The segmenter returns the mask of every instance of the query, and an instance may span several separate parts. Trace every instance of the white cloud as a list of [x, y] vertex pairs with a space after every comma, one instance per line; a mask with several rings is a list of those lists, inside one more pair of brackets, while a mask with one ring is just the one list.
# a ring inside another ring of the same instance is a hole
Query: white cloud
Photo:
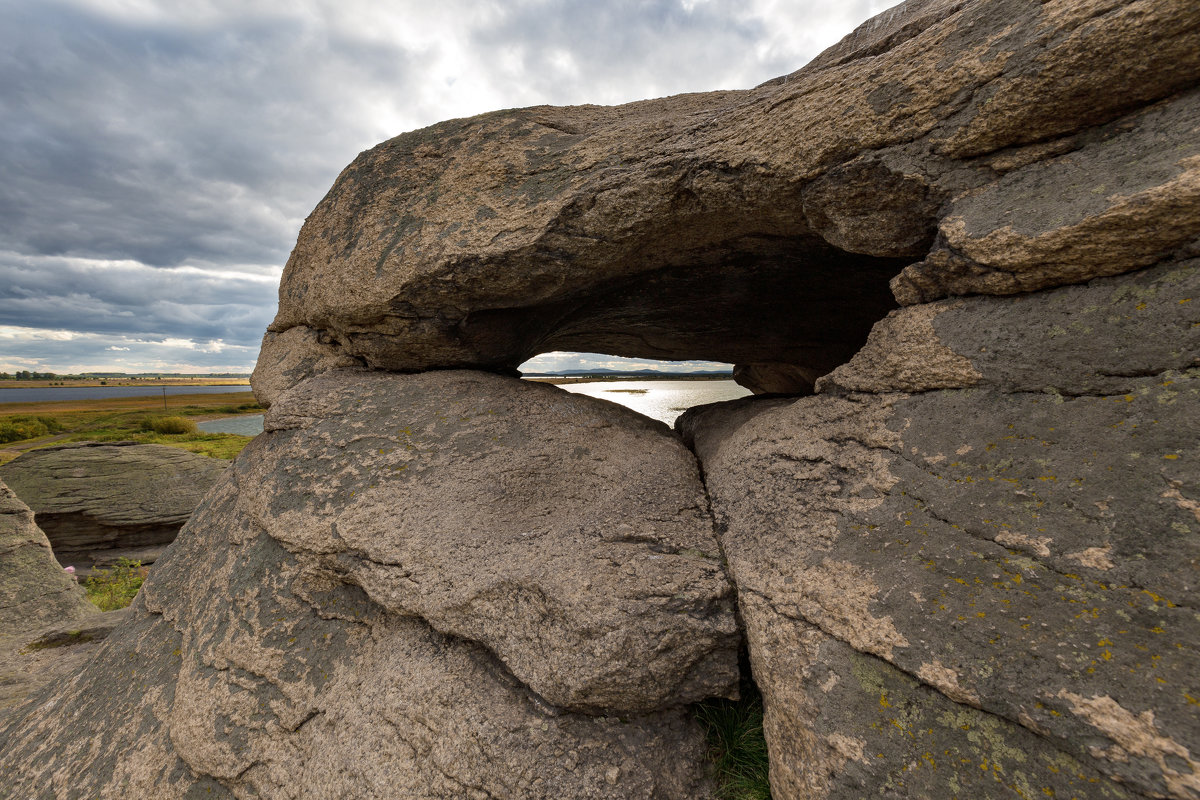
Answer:
[[0, 325], [0, 342], [4, 346], [0, 358], [0, 371], [10, 372], [23, 369], [57, 372], [61, 374], [110, 371], [137, 372], [183, 372], [190, 373], [223, 372], [247, 373], [252, 370], [258, 347], [234, 345], [218, 340], [196, 340], [174, 337], [155, 339]]

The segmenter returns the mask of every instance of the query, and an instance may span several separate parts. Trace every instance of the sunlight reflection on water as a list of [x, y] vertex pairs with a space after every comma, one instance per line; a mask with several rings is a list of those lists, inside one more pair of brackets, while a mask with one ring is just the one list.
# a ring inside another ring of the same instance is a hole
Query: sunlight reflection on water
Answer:
[[564, 390], [611, 401], [624, 405], [640, 413], [671, 425], [682, 412], [692, 406], [735, 399], [749, 395], [750, 391], [730, 380], [655, 380], [651, 381], [638, 380], [634, 381], [602, 381], [560, 385]]

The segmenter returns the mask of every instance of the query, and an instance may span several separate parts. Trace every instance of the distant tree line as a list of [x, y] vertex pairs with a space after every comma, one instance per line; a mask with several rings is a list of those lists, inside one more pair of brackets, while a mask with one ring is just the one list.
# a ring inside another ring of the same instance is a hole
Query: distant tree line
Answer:
[[74, 379], [109, 379], [138, 380], [160, 380], [164, 378], [246, 378], [250, 377], [249, 373], [209, 373], [195, 374], [173, 373], [151, 373], [131, 374], [115, 372], [109, 373], [91, 373], [69, 374], [62, 375], [49, 372], [34, 372], [22, 369], [14, 374], [6, 372], [0, 372], [0, 380], [51, 380]]
[[60, 377], [54, 373], [50, 373], [32, 372], [27, 370], [23, 370], [12, 374], [5, 372], [0, 372], [0, 380], [53, 380]]

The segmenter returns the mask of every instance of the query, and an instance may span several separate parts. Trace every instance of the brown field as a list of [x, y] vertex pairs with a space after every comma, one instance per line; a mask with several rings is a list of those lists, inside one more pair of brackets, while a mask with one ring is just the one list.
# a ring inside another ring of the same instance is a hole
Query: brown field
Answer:
[[[133, 411], [164, 412], [164, 399], [161, 394], [139, 397], [88, 399], [0, 404], [0, 417], [10, 415], [57, 415], [84, 412], [126, 412]], [[166, 412], [187, 407], [214, 408], [253, 403], [253, 393], [248, 391], [214, 394], [195, 394], [167, 395], [166, 400]], [[198, 414], [195, 419], [201, 420], [214, 416], [230, 416], [227, 412], [208, 415]]]

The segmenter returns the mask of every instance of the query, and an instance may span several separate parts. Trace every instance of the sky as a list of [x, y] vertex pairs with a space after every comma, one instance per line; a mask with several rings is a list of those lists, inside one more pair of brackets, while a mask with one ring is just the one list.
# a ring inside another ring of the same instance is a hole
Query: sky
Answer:
[[[749, 87], [794, 70], [894, 0], [446, 0], [0, 0], [0, 372], [249, 372], [263, 332], [275, 313], [279, 277], [303, 220], [357, 153], [402, 132], [491, 110], [542, 104], [619, 103], [686, 92]], [[652, 363], [554, 353], [538, 359], [530, 369], [565, 369]]]

